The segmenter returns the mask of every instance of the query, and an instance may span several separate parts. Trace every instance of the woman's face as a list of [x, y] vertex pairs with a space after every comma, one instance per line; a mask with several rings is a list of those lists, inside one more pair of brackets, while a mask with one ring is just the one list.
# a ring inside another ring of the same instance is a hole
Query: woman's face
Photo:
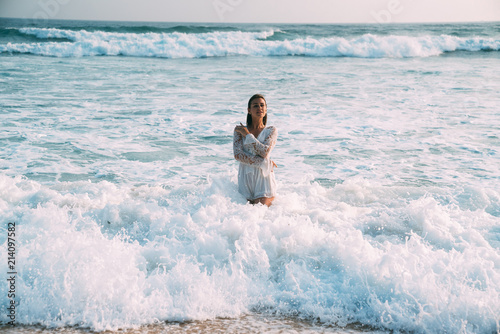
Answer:
[[250, 107], [248, 111], [254, 119], [262, 118], [266, 115], [267, 111], [266, 101], [262, 98], [257, 98], [251, 101]]

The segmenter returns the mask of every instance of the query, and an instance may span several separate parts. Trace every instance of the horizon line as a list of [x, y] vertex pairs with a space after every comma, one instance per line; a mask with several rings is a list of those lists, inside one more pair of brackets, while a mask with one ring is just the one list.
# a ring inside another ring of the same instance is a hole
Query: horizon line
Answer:
[[100, 19], [96, 20], [90, 19], [37, 19], [22, 17], [10, 17], [0, 16], [0, 19], [22, 20], [31, 21], [34, 23], [41, 23], [53, 21], [67, 21], [90, 22], [112, 22], [135, 23], [178, 23], [201, 24], [279, 24], [302, 25], [378, 25], [391, 25], [414, 24], [467, 24], [490, 23], [500, 23], [500, 20], [496, 21], [485, 20], [479, 21], [426, 21], [390, 22], [249, 22], [227, 21], [162, 21], [148, 20], [144, 21], [140, 20], [124, 20], [112, 19], [104, 20]]

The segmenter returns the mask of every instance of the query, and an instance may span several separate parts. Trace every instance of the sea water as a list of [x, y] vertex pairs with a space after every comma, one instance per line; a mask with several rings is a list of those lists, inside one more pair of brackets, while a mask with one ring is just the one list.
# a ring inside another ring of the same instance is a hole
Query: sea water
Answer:
[[[74, 326], [96, 330], [130, 328], [162, 322], [245, 317], [255, 315], [310, 321], [317, 326], [365, 326], [374, 330], [423, 333], [497, 333], [500, 323], [500, 23], [412, 25], [283, 25], [189, 24], [49, 21], [38, 25], [28, 21], [2, 20], [0, 31], [0, 274], [8, 279], [8, 257], [15, 257], [15, 297], [9, 298], [8, 284], [0, 284], [0, 321], [7, 324], [11, 299], [16, 303], [15, 320], [17, 325]], [[237, 191], [237, 164], [232, 155], [233, 128], [246, 119], [246, 103], [255, 92], [267, 96], [268, 122], [278, 128], [279, 138], [271, 157], [277, 164], [278, 196], [271, 207], [250, 205]], [[8, 223], [15, 223], [15, 254], [8, 254]]]

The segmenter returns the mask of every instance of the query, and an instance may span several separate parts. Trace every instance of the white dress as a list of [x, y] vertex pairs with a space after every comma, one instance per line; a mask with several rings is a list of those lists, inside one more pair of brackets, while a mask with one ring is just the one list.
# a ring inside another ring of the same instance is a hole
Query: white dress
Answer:
[[238, 177], [239, 192], [249, 200], [252, 200], [263, 197], [274, 197], [276, 194], [276, 183], [270, 154], [276, 143], [278, 132], [274, 126], [270, 126], [263, 129], [257, 138], [252, 134], [249, 134], [244, 137], [239, 133], [235, 131], [233, 139], [234, 158], [240, 162]]

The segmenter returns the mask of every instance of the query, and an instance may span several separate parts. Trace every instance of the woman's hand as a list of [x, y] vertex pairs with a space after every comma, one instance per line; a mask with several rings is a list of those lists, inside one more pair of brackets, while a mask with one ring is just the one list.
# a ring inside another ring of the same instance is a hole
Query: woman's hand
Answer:
[[272, 165], [271, 171], [272, 170], [275, 168], [278, 168], [277, 164], [273, 161], [271, 161]]
[[247, 128], [248, 127], [245, 127], [241, 122], [240, 125], [239, 125], [235, 127], [235, 131], [239, 133], [244, 137], [248, 134], [249, 134], [249, 132]]

